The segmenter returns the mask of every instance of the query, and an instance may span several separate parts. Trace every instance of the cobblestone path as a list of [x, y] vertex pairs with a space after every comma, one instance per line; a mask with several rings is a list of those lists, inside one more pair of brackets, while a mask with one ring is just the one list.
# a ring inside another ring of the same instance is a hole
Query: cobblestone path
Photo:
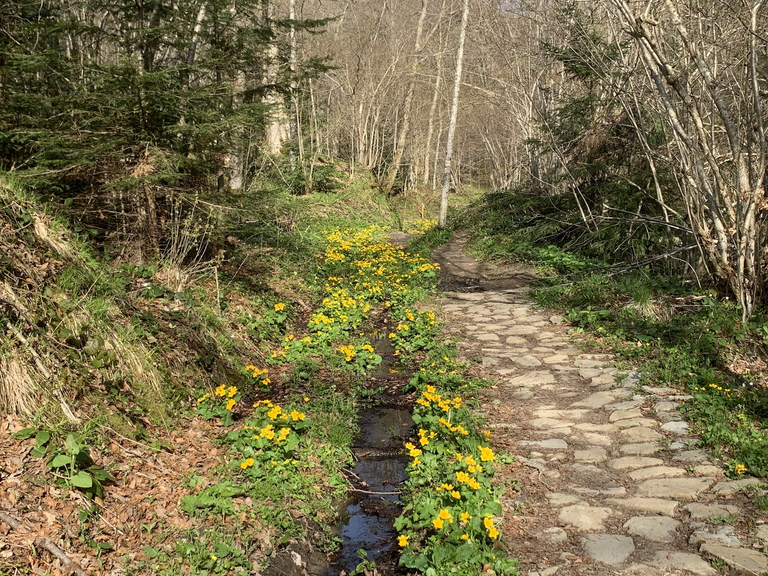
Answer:
[[[447, 292], [442, 303], [443, 314], [465, 360], [475, 363], [499, 385], [484, 394], [483, 413], [498, 445], [514, 455], [517, 462], [506, 472], [518, 478], [520, 491], [511, 491], [505, 499], [504, 538], [513, 555], [521, 559], [521, 575], [538, 576], [589, 574], [689, 574], [713, 576], [724, 570], [744, 574], [768, 573], [768, 558], [762, 551], [768, 542], [768, 526], [743, 517], [748, 509], [743, 489], [760, 481], [753, 478], [731, 481], [699, 448], [677, 408], [689, 398], [675, 389], [655, 387], [642, 381], [635, 371], [618, 372], [610, 354], [585, 354], [569, 337], [562, 318], [534, 307], [523, 286], [503, 282], [499, 269], [479, 274], [475, 274], [478, 292]], [[454, 244], [439, 255], [446, 274], [459, 274], [465, 285], [472, 285], [473, 261]]]

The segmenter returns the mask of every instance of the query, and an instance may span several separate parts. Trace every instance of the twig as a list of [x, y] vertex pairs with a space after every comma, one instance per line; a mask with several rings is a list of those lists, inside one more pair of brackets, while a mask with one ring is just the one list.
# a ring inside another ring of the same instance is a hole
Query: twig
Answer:
[[395, 495], [400, 495], [403, 493], [399, 491], [386, 492], [388, 491], [370, 491], [354, 488], [349, 488], [349, 491], [359, 493], [373, 495], [380, 495], [384, 496]]
[[[60, 548], [48, 539], [41, 536], [35, 536], [34, 545], [44, 549], [49, 552], [63, 563], [65, 569], [70, 570], [77, 576], [89, 576], [83, 569]], [[6, 523], [16, 531], [33, 533], [32, 530], [13, 517], [5, 513], [0, 511], [0, 519]]]

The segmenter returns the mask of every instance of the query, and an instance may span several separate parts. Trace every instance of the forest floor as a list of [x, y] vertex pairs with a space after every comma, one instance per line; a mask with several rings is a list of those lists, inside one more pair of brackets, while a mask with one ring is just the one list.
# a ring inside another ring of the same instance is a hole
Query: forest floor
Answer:
[[514, 456], [516, 461], [499, 470], [498, 483], [517, 481], [518, 488], [504, 497], [503, 541], [512, 556], [520, 559], [520, 573], [532, 576], [599, 574], [678, 574], [715, 575], [724, 570], [740, 574], [761, 574], [768, 571], [768, 557], [762, 552], [768, 540], [768, 514], [756, 510], [749, 493], [761, 481], [753, 477], [732, 481], [698, 444], [678, 410], [690, 397], [678, 390], [643, 380], [637, 371], [616, 369], [613, 355], [571, 335], [561, 315], [536, 307], [526, 293], [534, 272], [520, 265], [504, 266], [479, 261], [466, 254], [466, 237], [458, 234], [434, 254], [442, 269], [442, 309], [447, 331], [460, 341], [459, 352], [478, 374], [498, 383], [481, 394], [482, 415], [494, 432], [496, 446]]

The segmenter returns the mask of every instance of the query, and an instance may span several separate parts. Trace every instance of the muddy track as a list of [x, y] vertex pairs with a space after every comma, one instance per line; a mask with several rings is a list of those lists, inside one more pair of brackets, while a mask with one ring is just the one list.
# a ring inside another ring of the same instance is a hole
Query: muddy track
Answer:
[[535, 307], [527, 295], [533, 272], [521, 266], [502, 266], [481, 262], [466, 253], [466, 235], [457, 235], [434, 255], [441, 266], [442, 310], [449, 336], [459, 339], [459, 352], [478, 372], [499, 384], [483, 393], [480, 406], [498, 446], [517, 457], [515, 462], [502, 468], [498, 481], [509, 488], [504, 504], [503, 545], [521, 561], [521, 574], [536, 576], [694, 574], [698, 576], [715, 576], [719, 573], [711, 561], [733, 573], [760, 574], [768, 571], [768, 558], [761, 552], [768, 541], [765, 513], [756, 513], [743, 491], [758, 479], [727, 480], [720, 465], [699, 448], [677, 408], [690, 398], [676, 389], [656, 387], [633, 371], [618, 372], [610, 353], [584, 353], [559, 315]]

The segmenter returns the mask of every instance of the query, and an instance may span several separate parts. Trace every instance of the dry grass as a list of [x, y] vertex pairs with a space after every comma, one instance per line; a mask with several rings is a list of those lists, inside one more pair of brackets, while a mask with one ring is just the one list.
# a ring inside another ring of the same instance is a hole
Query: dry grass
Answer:
[[17, 359], [0, 359], [0, 410], [15, 414], [33, 415], [39, 403], [39, 397], [36, 391], [37, 387], [32, 374], [32, 369]]

